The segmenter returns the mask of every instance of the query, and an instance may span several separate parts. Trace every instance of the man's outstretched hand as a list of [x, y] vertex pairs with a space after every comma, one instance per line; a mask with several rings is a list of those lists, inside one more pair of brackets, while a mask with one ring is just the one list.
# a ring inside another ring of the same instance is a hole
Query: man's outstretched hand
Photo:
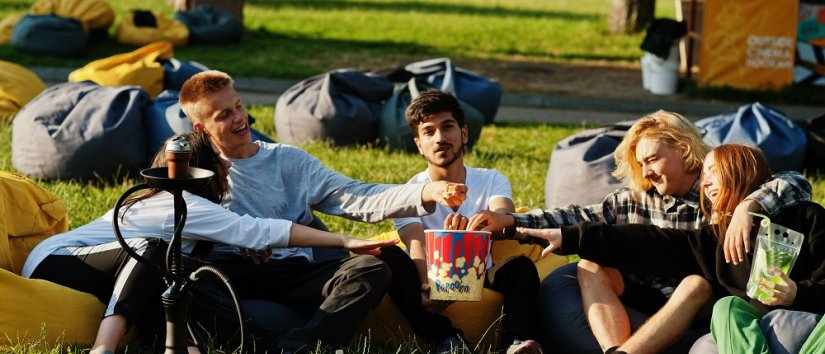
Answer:
[[540, 256], [545, 257], [558, 250], [561, 249], [562, 241], [561, 229], [556, 228], [552, 229], [536, 229], [517, 227], [516, 232], [524, 236], [537, 239], [537, 243], [546, 245]]
[[422, 199], [425, 203], [429, 203], [433, 202], [441, 204], [455, 211], [459, 208], [466, 198], [468, 187], [463, 184], [444, 181], [435, 181], [425, 185], [422, 195]]

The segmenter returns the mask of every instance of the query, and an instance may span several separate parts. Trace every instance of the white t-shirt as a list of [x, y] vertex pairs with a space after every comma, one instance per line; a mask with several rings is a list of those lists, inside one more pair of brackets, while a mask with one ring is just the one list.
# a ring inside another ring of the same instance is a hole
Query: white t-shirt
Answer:
[[[491, 200], [498, 197], [512, 199], [512, 188], [507, 178], [496, 170], [480, 168], [465, 167], [466, 171], [465, 185], [469, 188], [464, 202], [457, 211], [464, 216], [469, 217], [483, 210], [488, 210]], [[399, 230], [412, 223], [421, 223], [424, 229], [442, 229], [444, 220], [453, 210], [438, 203], [435, 210], [432, 214], [421, 217], [400, 218], [395, 220], [395, 227]], [[424, 170], [411, 178], [408, 183], [427, 183], [431, 182], [428, 171]], [[492, 264], [492, 257], [488, 254], [487, 263], [488, 269]]]

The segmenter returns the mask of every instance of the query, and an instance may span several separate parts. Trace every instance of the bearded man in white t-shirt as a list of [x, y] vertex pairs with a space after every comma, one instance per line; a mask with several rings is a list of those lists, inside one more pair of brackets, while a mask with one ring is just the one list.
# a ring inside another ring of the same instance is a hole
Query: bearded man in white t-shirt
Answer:
[[[424, 92], [412, 101], [405, 113], [407, 121], [414, 134], [414, 139], [419, 152], [427, 162], [427, 169], [415, 175], [408, 183], [425, 183], [442, 181], [465, 184], [468, 190], [465, 200], [456, 211], [439, 205], [432, 214], [421, 217], [396, 219], [395, 223], [401, 239], [409, 250], [409, 255], [385, 249], [380, 257], [392, 268], [393, 276], [390, 294], [417, 334], [438, 343], [438, 353], [465, 348], [461, 336], [446, 317], [434, 313], [430, 305], [425, 252], [425, 229], [465, 229], [467, 225], [466, 215], [472, 215], [483, 210], [499, 212], [514, 212], [510, 182], [506, 177], [495, 170], [465, 166], [463, 160], [468, 137], [468, 129], [463, 114], [456, 97], [436, 90]], [[535, 338], [533, 331], [537, 326], [535, 312], [539, 282], [538, 274], [532, 262], [524, 256], [511, 259], [501, 264], [493, 264], [490, 256], [487, 260], [488, 271], [484, 286], [504, 294], [503, 334], [499, 345], [509, 353], [541, 353], [541, 349]]]

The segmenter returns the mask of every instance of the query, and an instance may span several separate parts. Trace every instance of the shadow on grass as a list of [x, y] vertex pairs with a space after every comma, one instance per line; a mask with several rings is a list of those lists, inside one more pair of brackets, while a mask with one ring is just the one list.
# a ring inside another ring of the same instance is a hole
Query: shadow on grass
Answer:
[[247, 3], [257, 6], [272, 8], [296, 7], [323, 10], [341, 10], [346, 9], [397, 12], [422, 12], [434, 14], [453, 14], [483, 16], [532, 18], [545, 19], [557, 19], [569, 21], [597, 21], [602, 17], [594, 14], [586, 14], [563, 11], [553, 11], [506, 8], [498, 6], [492, 7], [485, 7], [469, 5], [442, 3], [427, 3], [411, 1], [386, 2], [342, 1], [305, 1], [289, 0], [283, 1], [261, 0], [248, 0]]
[[[346, 62], [359, 63], [363, 59], [373, 57], [380, 58], [389, 55], [403, 56], [422, 55], [432, 56], [441, 54], [432, 47], [407, 42], [328, 39], [302, 35], [278, 33], [261, 28], [247, 28], [240, 43], [213, 45], [199, 44], [175, 48], [175, 57], [186, 60], [195, 60], [211, 68], [226, 71], [233, 75], [293, 78], [300, 78], [326, 71], [342, 58], [353, 58]], [[138, 48], [121, 44], [110, 38], [98, 45], [90, 48], [82, 55], [75, 57], [63, 57], [32, 54], [19, 51], [8, 45], [0, 45], [0, 58], [26, 66], [46, 66], [78, 68], [94, 60], [134, 50]]]
[[[728, 87], [702, 87], [697, 85], [695, 81], [683, 80], [679, 83], [683, 88], [686, 95], [690, 97], [728, 101], [749, 102], [754, 102], [759, 101], [763, 103], [776, 104], [794, 104], [809, 105], [823, 107], [821, 112], [825, 112], [825, 88], [811, 85], [794, 85], [778, 90], [745, 90]], [[808, 119], [814, 117], [793, 117], [799, 119]]]

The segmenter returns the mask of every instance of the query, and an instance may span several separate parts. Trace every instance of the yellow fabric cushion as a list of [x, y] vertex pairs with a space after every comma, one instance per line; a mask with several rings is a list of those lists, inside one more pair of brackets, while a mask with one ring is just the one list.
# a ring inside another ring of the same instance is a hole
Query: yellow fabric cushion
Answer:
[[0, 345], [8, 345], [20, 341], [44, 340], [48, 345], [67, 343], [91, 344], [94, 340], [104, 307], [94, 296], [46, 281], [23, 278], [17, 275], [31, 249], [40, 241], [56, 233], [67, 231], [68, 225], [67, 212], [62, 200], [24, 177], [0, 170], [0, 269], [0, 336]]
[[29, 252], [40, 241], [54, 234], [66, 231], [68, 227], [68, 218], [66, 209], [62, 200], [24, 177], [8, 172], [0, 171], [0, 267], [18, 274]]
[[97, 29], [106, 29], [114, 23], [115, 14], [111, 6], [105, 0], [39, 0], [31, 6], [30, 13], [36, 15], [42, 15], [53, 14], [57, 16], [71, 18], [78, 20], [83, 26], [86, 31]]
[[161, 59], [167, 59], [173, 57], [173, 48], [170, 42], [162, 41], [149, 44], [134, 51], [113, 56], [93, 61], [83, 67], [72, 72], [69, 76], [69, 81], [76, 82], [90, 80], [100, 85], [107, 86], [136, 85], [143, 87], [154, 99], [163, 89], [163, 81], [164, 73], [162, 65], [156, 60]]
[[32, 99], [46, 89], [45, 83], [33, 72], [19, 65], [13, 63], [0, 60], [0, 122], [11, 119], [15, 113]]
[[60, 343], [92, 344], [94, 340], [105, 306], [94, 296], [43, 280], [29, 279], [21, 277], [6, 270], [0, 269], [0, 345], [8, 345], [20, 341], [44, 340], [48, 346]]
[[15, 14], [11, 14], [0, 20], [0, 45], [6, 44], [10, 42], [13, 31], [16, 25], [25, 14], [23, 13], [19, 13]]
[[132, 45], [145, 45], [153, 42], [162, 41], [167, 41], [176, 46], [186, 45], [189, 37], [189, 31], [187, 27], [179, 21], [169, 18], [164, 15], [154, 12], [152, 12], [156, 19], [157, 27], [139, 27], [134, 24], [134, 16], [130, 14], [124, 17], [121, 21], [117, 29], [117, 41], [121, 43]]

